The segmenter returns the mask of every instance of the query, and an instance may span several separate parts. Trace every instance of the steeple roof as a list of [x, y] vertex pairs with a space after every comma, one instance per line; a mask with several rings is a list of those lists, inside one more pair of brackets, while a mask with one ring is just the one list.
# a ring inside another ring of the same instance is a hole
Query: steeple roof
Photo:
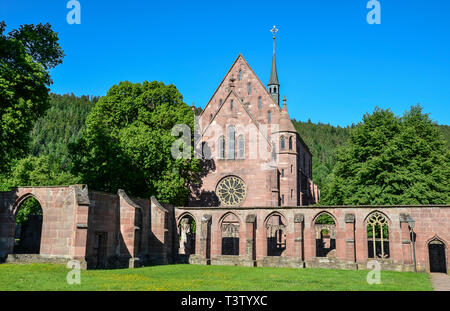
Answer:
[[272, 85], [276, 85], [279, 86], [279, 82], [278, 81], [276, 65], [275, 50], [275, 44], [276, 34], [278, 31], [278, 29], [274, 25], [271, 31], [273, 35], [273, 55], [272, 62], [271, 73], [269, 81], [268, 86]]
[[276, 64], [275, 53], [273, 53], [272, 65], [270, 78], [269, 81], [268, 85], [279, 85], [277, 74]]

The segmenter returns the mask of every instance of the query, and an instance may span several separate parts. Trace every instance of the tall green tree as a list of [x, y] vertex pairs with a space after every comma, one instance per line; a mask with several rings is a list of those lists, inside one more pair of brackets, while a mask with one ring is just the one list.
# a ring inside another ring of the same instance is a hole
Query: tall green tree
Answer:
[[361, 123], [351, 130], [348, 142], [337, 152], [337, 162], [328, 180], [326, 195], [320, 203], [325, 204], [441, 204], [450, 203], [450, 153], [446, 146], [441, 132], [427, 114], [422, 113], [422, 108], [418, 105], [413, 107], [401, 117], [395, 116], [391, 111], [377, 108], [372, 114], [365, 114]]
[[35, 120], [42, 115], [47, 108], [49, 100], [48, 87], [52, 82], [48, 70], [62, 62], [63, 52], [58, 43], [58, 37], [49, 24], [43, 25], [25, 25], [4, 35], [6, 26], [5, 22], [0, 22], [0, 144], [0, 173], [5, 172], [13, 160], [23, 157], [27, 154], [29, 143], [29, 133]]
[[106, 96], [100, 99], [87, 117], [85, 130], [82, 137], [75, 143], [70, 145], [70, 153], [74, 165], [73, 172], [80, 175], [83, 181], [94, 189], [111, 192], [116, 192], [120, 187], [133, 195], [147, 197], [154, 194], [163, 202], [178, 204], [184, 204], [189, 192], [188, 186], [192, 182], [191, 175], [199, 170], [199, 161], [195, 159], [173, 159], [171, 155], [171, 146], [177, 137], [171, 135], [172, 128], [177, 124], [187, 124], [192, 130], [194, 118], [190, 107], [183, 102], [182, 96], [174, 85], [165, 85], [161, 82], [154, 82], [133, 83], [125, 81], [111, 87]]

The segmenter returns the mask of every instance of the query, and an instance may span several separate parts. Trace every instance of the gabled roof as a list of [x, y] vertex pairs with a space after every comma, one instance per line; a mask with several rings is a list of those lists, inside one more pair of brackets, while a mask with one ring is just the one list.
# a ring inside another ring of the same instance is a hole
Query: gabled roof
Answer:
[[229, 69], [220, 83], [216, 89], [208, 102], [202, 111], [200, 115], [202, 117], [203, 113], [211, 102], [217, 92], [223, 84], [225, 81], [225, 79], [228, 75], [239, 59], [242, 58], [242, 59], [256, 78], [267, 94], [270, 99], [268, 99], [273, 101], [273, 102], [277, 107], [280, 112], [281, 110], [279, 104], [275, 102], [275, 101], [271, 95], [268, 91], [266, 87], [255, 73], [251, 67], [241, 53], [240, 53], [235, 60]]

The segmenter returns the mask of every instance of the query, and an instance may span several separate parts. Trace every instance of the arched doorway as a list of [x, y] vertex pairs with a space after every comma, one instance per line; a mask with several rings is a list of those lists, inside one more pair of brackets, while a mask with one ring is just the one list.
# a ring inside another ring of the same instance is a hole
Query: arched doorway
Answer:
[[325, 257], [336, 258], [336, 224], [333, 217], [329, 213], [323, 212], [316, 217], [314, 223], [315, 234], [316, 244], [316, 257]]
[[196, 229], [196, 223], [194, 219], [191, 215], [187, 214], [180, 219], [178, 228], [179, 238], [179, 254], [188, 256], [194, 254], [195, 254]]
[[38, 200], [32, 196], [30, 196], [20, 203], [16, 216], [16, 227], [14, 239], [14, 253], [19, 254], [39, 254], [40, 250], [42, 230], [43, 216], [42, 208]]
[[238, 217], [235, 215], [230, 213], [224, 217], [221, 223], [221, 232], [222, 246], [221, 255], [239, 255], [239, 232], [240, 228], [239, 221]]
[[437, 239], [433, 239], [435, 240], [430, 241], [428, 245], [429, 258], [430, 268], [430, 272], [434, 272], [447, 273], [446, 262], [445, 250], [445, 246], [443, 242]]
[[267, 256], [284, 256], [286, 248], [286, 228], [285, 221], [284, 217], [280, 214], [274, 213], [267, 219], [266, 226], [267, 248]]

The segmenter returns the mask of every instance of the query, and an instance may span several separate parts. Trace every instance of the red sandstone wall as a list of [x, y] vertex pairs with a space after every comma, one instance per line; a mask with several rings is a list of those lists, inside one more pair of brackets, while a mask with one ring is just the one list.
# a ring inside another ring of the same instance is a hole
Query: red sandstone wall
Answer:
[[6, 254], [13, 252], [15, 223], [15, 216], [21, 203], [27, 198], [31, 196], [35, 197], [40, 203], [43, 213], [43, 219], [41, 243], [40, 251], [41, 255], [51, 257], [63, 257], [70, 258], [75, 242], [75, 235], [73, 229], [75, 206], [75, 198], [73, 188], [69, 187], [21, 187], [8, 192], [1, 193], [2, 200], [0, 207], [0, 253]]
[[[199, 229], [200, 221], [204, 215], [211, 215], [211, 259], [219, 258], [221, 254], [220, 220], [226, 214], [231, 212], [238, 217], [241, 223], [240, 230], [240, 258], [245, 261], [246, 255], [245, 239], [255, 238], [256, 254], [256, 260], [264, 260], [267, 255], [265, 221], [270, 214], [276, 212], [280, 213], [286, 221], [287, 230], [287, 248], [284, 256], [292, 261], [301, 261], [313, 263], [317, 261], [314, 228], [314, 220], [321, 212], [328, 212], [336, 221], [336, 251], [337, 259], [342, 263], [358, 263], [360, 269], [367, 269], [368, 256], [366, 226], [366, 219], [374, 210], [385, 214], [389, 224], [389, 237], [390, 258], [383, 267], [390, 269], [412, 269], [412, 252], [407, 223], [402, 221], [402, 214], [410, 215], [415, 219], [416, 247], [416, 259], [419, 270], [429, 270], [428, 243], [432, 238], [439, 238], [446, 246], [446, 252], [447, 266], [450, 267], [449, 253], [448, 249], [450, 241], [450, 206], [440, 207], [335, 207], [291, 208], [280, 209], [268, 208], [253, 209], [241, 208], [176, 208], [175, 215], [178, 224], [183, 214], [188, 213], [193, 216]], [[256, 234], [253, 238], [251, 226], [245, 220], [252, 214], [256, 214]], [[354, 222], [346, 221], [346, 214], [354, 215]], [[200, 235], [196, 234], [197, 245], [201, 246]], [[299, 215], [303, 215], [303, 221], [299, 223]], [[200, 247], [196, 250], [199, 255]]]

